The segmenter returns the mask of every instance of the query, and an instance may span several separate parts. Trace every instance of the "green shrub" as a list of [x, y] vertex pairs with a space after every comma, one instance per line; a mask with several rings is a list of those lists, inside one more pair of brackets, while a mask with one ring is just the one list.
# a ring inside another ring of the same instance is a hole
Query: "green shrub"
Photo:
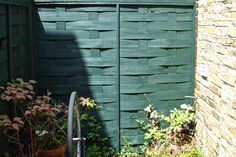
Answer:
[[101, 130], [102, 130], [102, 126], [95, 117], [91, 113], [101, 108], [101, 106], [97, 105], [94, 100], [93, 100], [89, 98], [84, 98], [82, 96], [79, 100], [79, 103], [82, 107], [81, 121], [83, 125], [82, 124], [82, 129], [87, 131], [86, 140], [86, 156], [89, 157], [115, 157], [116, 155], [116, 153], [114, 149], [108, 145], [108, 138], [102, 135]]
[[203, 157], [203, 155], [200, 150], [200, 149], [196, 147], [195, 141], [193, 136], [195, 127], [195, 115], [193, 107], [189, 105], [183, 104], [180, 109], [173, 108], [168, 116], [158, 113], [153, 104], [150, 103], [144, 110], [144, 114], [146, 115], [147, 120], [136, 120], [141, 127], [144, 132], [144, 138], [147, 142], [139, 149], [143, 151], [133, 151], [132, 146], [130, 143], [124, 147], [124, 148], [121, 152], [120, 156], [123, 157], [144, 157], [142, 156], [149, 157]]

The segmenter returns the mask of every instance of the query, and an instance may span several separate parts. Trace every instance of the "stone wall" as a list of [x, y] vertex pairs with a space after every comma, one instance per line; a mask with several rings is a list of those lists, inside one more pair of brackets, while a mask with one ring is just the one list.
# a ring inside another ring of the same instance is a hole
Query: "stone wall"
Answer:
[[196, 111], [197, 109], [197, 129], [196, 136], [198, 144], [201, 146], [207, 157], [236, 157], [236, 0], [199, 0], [197, 10], [197, 41], [196, 80], [195, 95], [197, 98]]

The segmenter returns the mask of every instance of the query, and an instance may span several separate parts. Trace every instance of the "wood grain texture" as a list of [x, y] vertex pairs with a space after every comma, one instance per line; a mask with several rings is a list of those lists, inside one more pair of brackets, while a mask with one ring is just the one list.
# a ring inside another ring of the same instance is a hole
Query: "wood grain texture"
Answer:
[[145, 116], [139, 113], [148, 105], [148, 103], [145, 97], [147, 97], [152, 101], [159, 112], [167, 113], [171, 109], [179, 106], [181, 102], [188, 102], [185, 97], [185, 95], [191, 95], [191, 86], [193, 86], [191, 78], [191, 68], [188, 66], [192, 64], [193, 45], [194, 41], [192, 38], [194, 33], [193, 26], [193, 9], [190, 7], [182, 7], [184, 8], [165, 6], [139, 6], [131, 7], [132, 11], [126, 11], [125, 9], [129, 10], [127, 6], [121, 7], [121, 16], [120, 20], [121, 26], [120, 30], [121, 46], [120, 52], [121, 56], [120, 60], [121, 64], [120, 69], [120, 95], [121, 103], [120, 101], [121, 114], [120, 118], [121, 128], [121, 136], [127, 140], [131, 140], [134, 145], [138, 145], [143, 143], [143, 136], [137, 131], [139, 127], [136, 121], [137, 118], [141, 120]]
[[[193, 95], [191, 89], [193, 85], [192, 75], [193, 67], [194, 40], [193, 37], [194, 11], [193, 7], [194, 1], [178, 0], [180, 1], [155, 1], [156, 5], [124, 5], [135, 1], [105, 1], [106, 5], [90, 5], [80, 4], [84, 1], [68, 1], [67, 5], [50, 5], [46, 7], [42, 4], [67, 3], [63, 1], [57, 1], [37, 0], [38, 4], [37, 13], [37, 17], [35, 23], [36, 27], [37, 63], [37, 70], [40, 90], [44, 91], [48, 88], [60, 98], [62, 98], [69, 95], [71, 91], [76, 90], [83, 96], [90, 96], [103, 106], [102, 110], [93, 114], [103, 123], [105, 128], [102, 132], [110, 138], [110, 144], [117, 148], [124, 144], [123, 140], [130, 140], [135, 145], [143, 144], [143, 134], [139, 129], [136, 120], [144, 118], [140, 111], [144, 109], [148, 104], [144, 94], [153, 102], [159, 112], [166, 113], [171, 109], [178, 106], [182, 103], [189, 103], [190, 101], [184, 97], [187, 95]], [[123, 3], [118, 10], [113, 4]], [[165, 3], [171, 5], [158, 5], [160, 3]], [[150, 0], [144, 3], [149, 3], [155, 2]], [[136, 1], [140, 4], [145, 1]], [[88, 3], [96, 2], [87, 0]], [[185, 3], [187, 5], [179, 5]]]
[[104, 133], [110, 140], [110, 144], [118, 149], [119, 145], [119, 129], [117, 124], [119, 123], [119, 116], [117, 94], [118, 96], [117, 90], [118, 86], [116, 81], [117, 77], [117, 60], [116, 55], [117, 51], [116, 42], [116, 21], [114, 21], [114, 16], [116, 16], [116, 8], [108, 6], [107, 7], [99, 6], [76, 6], [71, 5], [66, 7], [41, 7], [37, 8], [38, 12], [36, 20], [36, 31], [37, 57], [37, 67], [40, 90], [44, 92], [47, 88], [51, 90], [53, 94], [60, 98], [67, 94], [67, 98], [71, 91], [78, 91], [80, 96], [91, 97], [104, 108], [101, 111], [94, 113], [98, 120], [103, 122]]
[[[28, 9], [31, 4], [29, 0], [0, 0], [0, 39], [5, 38], [0, 47], [0, 86], [5, 86], [7, 82], [13, 79], [18, 78], [22, 78], [26, 80], [29, 78], [29, 60], [28, 56], [29, 52], [29, 42], [28, 38], [30, 30], [29, 29], [29, 17], [30, 13], [28, 13]], [[0, 101], [0, 114], [7, 114], [9, 109], [7, 104], [4, 104], [4, 102]], [[3, 153], [6, 145], [2, 139], [0, 139], [0, 145], [1, 149], [0, 156], [5, 156], [1, 153]]]

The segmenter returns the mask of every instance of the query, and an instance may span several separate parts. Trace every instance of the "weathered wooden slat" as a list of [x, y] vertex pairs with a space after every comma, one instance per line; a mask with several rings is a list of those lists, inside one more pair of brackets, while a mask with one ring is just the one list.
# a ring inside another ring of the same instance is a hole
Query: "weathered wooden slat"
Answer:
[[113, 58], [86, 58], [82, 59], [78, 59], [68, 60], [64, 59], [52, 60], [46, 60], [46, 59], [38, 61], [42, 64], [44, 64], [50, 66], [56, 65], [62, 68], [63, 68], [63, 65], [66, 68], [68, 68], [72, 66], [77, 66], [94, 67], [110, 67], [115, 66], [115, 59]]
[[102, 22], [88, 21], [78, 21], [74, 22], [69, 22], [66, 24], [66, 28], [69, 30], [92, 30], [109, 31], [116, 30], [116, 23], [103, 21]]
[[145, 118], [145, 115], [141, 112], [126, 112], [122, 111], [121, 113], [120, 111], [121, 120], [124, 121], [127, 119], [134, 120], [136, 120], [140, 118]]
[[131, 31], [127, 29], [128, 30], [125, 30], [121, 31], [121, 39], [125, 39], [127, 40], [129, 39], [136, 40], [134, 39], [139, 40], [148, 40], [159, 39], [163, 39], [168, 38], [168, 33], [166, 31], [162, 31], [150, 32], [146, 31], [145, 27], [142, 31], [141, 29], [140, 32], [134, 31], [136, 30]]
[[[121, 135], [124, 140], [125, 138], [125, 142], [123, 139], [121, 142], [121, 146], [123, 146], [127, 144], [126, 140], [127, 142], [128, 140], [131, 144], [132, 142], [132, 146], [131, 150], [132, 148], [135, 149], [135, 151], [137, 151], [140, 149], [134, 147], [138, 145], [143, 145], [144, 141], [145, 143], [144, 136], [144, 135], [129, 136]], [[135, 130], [137, 130], [136, 128]]]
[[0, 15], [6, 15], [6, 6], [2, 4], [0, 4]]
[[177, 73], [192, 72], [192, 66], [190, 65], [185, 65], [181, 66], [178, 66], [176, 70]]
[[121, 32], [129, 32], [129, 31], [133, 32], [138, 31], [136, 32], [141, 32], [146, 29], [147, 23], [145, 22], [139, 22], [141, 23], [135, 22], [121, 22], [120, 25], [121, 28], [120, 29]]
[[27, 60], [27, 56], [23, 56], [25, 57], [21, 56], [19, 57], [11, 58], [12, 65], [12, 69], [16, 69], [17, 67], [26, 66], [28, 61]]
[[45, 69], [45, 66], [38, 66], [39, 77], [40, 76], [56, 76], [58, 77], [67, 76], [69, 77], [70, 75], [75, 76], [79, 74], [81, 75], [79, 76], [83, 76], [96, 75], [94, 74], [98, 75], [102, 74], [102, 69], [95, 66], [95, 68], [82, 67], [79, 65], [75, 66], [57, 66], [50, 66], [50, 69]]
[[[183, 91], [179, 90], [177, 91], [159, 91], [154, 93], [146, 94], [148, 98], [152, 99], [163, 100], [167, 100], [180, 99], [184, 99], [186, 95], [189, 95], [190, 90], [185, 90]], [[146, 101], [146, 99], [144, 95], [142, 94], [136, 94], [138, 95], [130, 94], [122, 94], [120, 95], [121, 99], [121, 103], [123, 100], [124, 102], [127, 101]]]
[[113, 68], [115, 67], [106, 67], [108, 68], [103, 68], [102, 70], [102, 74], [105, 75], [115, 75], [117, 73], [116, 68], [117, 67]]
[[169, 90], [171, 91], [163, 91], [157, 92], [150, 94], [148, 94], [148, 98], [149, 97], [152, 99], [159, 98], [161, 100], [171, 100], [180, 99], [184, 99], [186, 95], [189, 95], [190, 91], [188, 88], [187, 90], [183, 90], [173, 91]]
[[[186, 80], [188, 79], [179, 80], [181, 79], [170, 79], [166, 81], [163, 79], [162, 78], [162, 81], [157, 80], [153, 77], [151, 81], [155, 82], [153, 83], [153, 87], [150, 89], [146, 87], [145, 86], [145, 85], [149, 87], [150, 86], [151, 86], [149, 82], [145, 81], [147, 82], [142, 81], [144, 82], [139, 81], [133, 82], [131, 81], [133, 80], [131, 76], [126, 76], [125, 78], [130, 81], [126, 81], [124, 84], [124, 80], [121, 85], [122, 88], [121, 88], [124, 92], [122, 93], [128, 94], [130, 94], [125, 92], [127, 91], [135, 91], [136, 88], [137, 92], [136, 94], [143, 93], [151, 93], [149, 92], [145, 92], [145, 88], [146, 88], [150, 90], [157, 88], [156, 89], [155, 91], [169, 91], [170, 89], [175, 90], [179, 90], [188, 89], [192, 86], [191, 85], [188, 80], [187, 82]], [[165, 78], [163, 77], [165, 76], [167, 79], [168, 73], [166, 77], [165, 75], [165, 74], [162, 74], [163, 76], [161, 77]], [[173, 76], [179, 76], [181, 76], [177, 74], [175, 75], [173, 74]], [[127, 87], [126, 86], [130, 88], [128, 89], [124, 88]], [[122, 81], [122, 78], [125, 76], [122, 76], [121, 79]], [[156, 81], [153, 81], [154, 79]], [[168, 84], [168, 85], [166, 84], [167, 82]], [[151, 77], [150, 75], [149, 77]], [[158, 79], [157, 77], [156, 79]], [[132, 92], [134, 93], [136, 92]]]
[[138, 101], [132, 102], [134, 101], [130, 102], [132, 101], [123, 101], [120, 106], [120, 111], [139, 111], [145, 108], [146, 108], [147, 104], [147, 101]]
[[171, 83], [176, 82], [174, 83], [188, 82], [190, 81], [190, 77], [191, 73], [189, 71], [188, 73], [174, 74], [163, 74], [148, 76], [148, 83]]
[[[148, 43], [148, 47], [155, 48], [185, 48], [192, 47], [192, 42], [191, 40], [183, 39], [158, 39], [154, 40], [147, 41]], [[123, 48], [127, 48], [131, 47], [135, 48], [139, 47], [139, 41], [137, 40], [121, 40], [121, 47]]]
[[27, 36], [21, 35], [23, 36], [16, 36], [13, 38], [12, 39], [12, 47], [20, 46], [23, 45], [27, 44]]
[[4, 48], [5, 49], [1, 48], [0, 51], [0, 65], [2, 62], [6, 62], [7, 60], [7, 50]]
[[66, 47], [71, 48], [116, 48], [116, 41], [113, 39], [86, 39], [88, 40], [84, 39], [82, 41], [82, 39], [78, 41], [74, 41], [68, 42], [68, 46]]
[[25, 37], [26, 39], [26, 35], [28, 32], [28, 26], [26, 25], [13, 25], [11, 28], [11, 33], [12, 37], [19, 36], [25, 36], [24, 39]]
[[112, 130], [116, 132], [117, 134], [118, 132], [117, 128], [116, 130], [117, 126], [117, 122], [115, 121], [105, 121], [103, 122], [103, 126], [105, 129], [103, 130]]
[[191, 47], [192, 45], [192, 40], [190, 39], [158, 39], [154, 40], [148, 41], [148, 47], [155, 47], [170, 48], [176, 48]]
[[122, 22], [121, 25], [121, 31], [130, 31], [135, 30], [140, 31], [144, 30], [145, 27], [146, 29], [146, 24], [147, 26], [149, 31], [153, 32], [154, 34], [156, 31], [160, 32], [160, 30], [165, 31], [169, 31], [174, 30], [178, 31], [185, 30], [192, 30], [193, 28], [193, 23], [191, 22], [151, 22], [147, 24], [145, 23], [144, 22], [139, 24], [140, 23], [130, 22]]
[[96, 114], [100, 115], [98, 116], [100, 120], [104, 121], [108, 121], [109, 119], [109, 121], [113, 120], [117, 120], [119, 117], [119, 113], [117, 111], [113, 110], [114, 111], [100, 111]]
[[[65, 30], [50, 30], [46, 31], [42, 30], [38, 30], [37, 33], [37, 40], [50, 40], [54, 41], [61, 40], [69, 40], [84, 39], [88, 39], [90, 38], [89, 35], [90, 32], [85, 30], [74, 30], [73, 33]], [[103, 39], [115, 37], [116, 33], [115, 31], [106, 31], [104, 32], [98, 32], [100, 38]]]
[[11, 17], [11, 21], [12, 25], [27, 25], [28, 21], [27, 20], [27, 15], [12, 15]]
[[170, 30], [174, 30], [178, 31], [183, 30], [192, 30], [193, 28], [193, 22], [150, 22], [148, 25], [148, 30], [155, 32], [155, 31], [164, 30], [168, 31]]
[[100, 4], [98, 3], [104, 4], [106, 1], [108, 4], [113, 2], [116, 3], [125, 3], [123, 4], [128, 3], [128, 4], [131, 3], [138, 4], [153, 3], [157, 5], [160, 4], [170, 4], [174, 5], [173, 4], [177, 5], [180, 4], [178, 5], [189, 4], [193, 4], [191, 5], [195, 4], [195, 0], [176, 0], [174, 3], [173, 0], [125, 0], [127, 1], [121, 0], [111, 0], [107, 1], [89, 0], [84, 1], [78, 0], [72, 0], [68, 1], [62, 0], [35, 0], [35, 2], [42, 3], [58, 3], [62, 2], [63, 4], [63, 2], [70, 3], [68, 2], [73, 3], [71, 2], [77, 3], [88, 2], [86, 3], [91, 2], [95, 2], [95, 4]]
[[[7, 83], [8, 78], [7, 77], [8, 73], [4, 73], [3, 76], [0, 77], [0, 85], [3, 86]], [[5, 108], [1, 105], [0, 109], [0, 113], [5, 114], [7, 113], [7, 109], [3, 109]], [[2, 67], [4, 67], [4, 65], [1, 65], [1, 67], [0, 71], [1, 70], [4, 69], [2, 70], [7, 71], [7, 67], [3, 68]], [[1, 102], [0, 102], [1, 104], [3, 103]]]
[[[137, 119], [122, 119], [120, 122], [120, 126], [123, 130], [123, 128], [126, 129], [130, 128], [137, 129], [139, 128], [139, 126], [136, 120]], [[146, 118], [139, 118], [139, 120], [143, 120]]]
[[[66, 76], [68, 77], [73, 76], [77, 76], [78, 74], [78, 73], [83, 76], [92, 75], [93, 75], [95, 74], [94, 69], [96, 68], [89, 68], [89, 69], [86, 67], [81, 69], [80, 68], [72, 67], [70, 67], [65, 68], [61, 68], [61, 70], [57, 70], [49, 69], [47, 70], [43, 69], [39, 69], [38, 67], [39, 76], [50, 77], [61, 77]], [[107, 71], [105, 73], [104, 71], [104, 76], [105, 74], [109, 75], [113, 75], [115, 73], [113, 72], [114, 73]], [[100, 68], [98, 71], [97, 69], [97, 74], [101, 74], [102, 72], [100, 71], [102, 71]], [[88, 71], [83, 70], [86, 68], [87, 70]]]
[[116, 8], [114, 7], [104, 6], [106, 7], [98, 6], [85, 6], [87, 7], [79, 6], [71, 6], [67, 8], [66, 11], [69, 12], [115, 12], [116, 10]]
[[176, 16], [176, 21], [180, 21], [189, 22], [194, 20], [194, 15], [191, 11], [190, 13], [178, 13]]
[[[56, 10], [56, 8], [54, 7], [49, 7], [37, 6], [36, 8], [35, 6], [35, 10], [38, 11], [35, 13], [44, 12], [55, 12]], [[36, 18], [37, 18], [37, 17], [36, 16]]]
[[120, 83], [123, 84], [136, 84], [143, 83], [141, 84], [147, 83], [147, 77], [149, 77], [144, 75], [138, 76], [137, 75], [131, 76], [125, 76], [121, 75], [120, 78]]
[[123, 62], [125, 64], [121, 65], [120, 70], [120, 74], [123, 75], [142, 75], [155, 74], [166, 73], [167, 71], [167, 69], [163, 67], [155, 66], [157, 67], [153, 66], [143, 65], [140, 65], [138, 62], [136, 66], [128, 66]]
[[[107, 98], [115, 98], [115, 92], [113, 92], [111, 93], [110, 91], [106, 92], [103, 91], [102, 85], [98, 85], [89, 87], [85, 85], [78, 85], [80, 84], [76, 85], [71, 84], [69, 85], [57, 85], [59, 84], [53, 85], [47, 85], [41, 84], [41, 87], [47, 88], [51, 89], [54, 93], [54, 94], [59, 93], [64, 94], [62, 93], [67, 93], [68, 91], [72, 91], [74, 89], [79, 89], [80, 93], [90, 92], [90, 90], [94, 92], [98, 92], [97, 93], [93, 95], [96, 96], [100, 98], [106, 94], [107, 94]], [[111, 84], [111, 88], [113, 88], [116, 86], [112, 85]]]
[[170, 54], [170, 52], [165, 49], [151, 48], [140, 48], [136, 49], [130, 48], [121, 48], [120, 51], [120, 57], [131, 58], [143, 57], [144, 58], [158, 57], [169, 56]]
[[[123, 94], [134, 94], [145, 93], [149, 93], [157, 91], [161, 88], [165, 87], [165, 85], [163, 84], [150, 84], [146, 83], [142, 84], [141, 83], [137, 84], [121, 84], [120, 89], [120, 93]], [[168, 82], [167, 80], [166, 82]]]
[[[83, 49], [90, 48], [107, 49], [112, 48], [116, 48], [116, 41], [113, 39], [78, 39], [80, 40], [72, 41], [63, 41], [64, 47], [71, 48], [85, 48]], [[56, 44], [60, 42], [56, 41], [52, 41], [50, 40], [48, 41], [42, 40], [38, 40], [36, 44], [37, 44], [37, 46], [45, 47], [46, 46], [51, 47], [49, 46], [54, 47], [59, 46]]]
[[87, 49], [73, 49], [63, 48], [43, 47], [39, 47], [38, 51], [40, 52], [38, 56], [41, 58], [56, 59], [71, 59], [87, 57], [91, 57], [91, 51]]
[[191, 39], [192, 37], [192, 32], [190, 31], [177, 31], [176, 33], [176, 37], [179, 39]]
[[[91, 76], [87, 75], [89, 76], [81, 76], [65, 77], [61, 79], [59, 77], [57, 80], [57, 84], [69, 85], [73, 83], [72, 82], [77, 85], [110, 85], [115, 84], [115, 80], [116, 80], [115, 76], [98, 76], [100, 75], [95, 76]], [[44, 82], [48, 82], [47, 81], [45, 77]], [[51, 84], [46, 84], [49, 85]], [[42, 79], [41, 81], [43, 81]]]
[[[38, 71], [38, 76], [51, 77], [60, 77], [67, 76], [65, 77], [77, 76], [79, 73], [81, 76], [94, 75], [101, 75], [105, 76], [114, 75], [116, 74], [116, 67], [104, 67], [100, 68], [94, 67], [83, 67], [79, 66], [76, 68], [70, 67], [72, 68], [66, 68], [65, 70], [61, 70], [58, 72], [50, 69], [46, 69], [48, 70], [38, 68], [37, 73]], [[71, 69], [73, 70], [68, 70]], [[86, 68], [86, 72], [85, 70]]]
[[39, 16], [37, 20], [39, 21], [41, 20], [45, 22], [48, 21], [48, 22], [59, 21], [84, 21], [88, 20], [88, 13], [84, 12], [43, 12], [42, 11], [38, 12], [38, 14]]
[[102, 108], [102, 110], [110, 111], [111, 110], [112, 111], [113, 110], [117, 111], [117, 107], [118, 107], [120, 106], [116, 103], [102, 103], [104, 104], [99, 104]]
[[120, 20], [123, 21], [129, 21], [138, 22], [142, 22], [146, 21], [144, 22], [160, 21], [166, 21], [167, 23], [168, 19], [166, 17], [168, 13], [144, 13], [128, 12], [121, 12], [120, 16]]
[[168, 13], [166, 12], [171, 13], [192, 13], [193, 11], [193, 10], [192, 6], [187, 7], [181, 6], [175, 5], [177, 6], [173, 6], [159, 7], [151, 7], [150, 6], [149, 11], [156, 12], [162, 12], [166, 13], [164, 12]]
[[26, 15], [27, 13], [27, 9], [28, 7], [16, 5], [11, 5], [11, 10], [10, 11], [11, 15]]
[[12, 47], [11, 50], [12, 50], [11, 53], [12, 51], [11, 58], [17, 58], [15, 57], [23, 58], [21, 57], [27, 58], [28, 54], [27, 53], [27, 45], [26, 44], [24, 45], [20, 45], [16, 47]]
[[192, 60], [191, 57], [192, 56], [178, 56], [174, 57], [170, 56], [172, 57], [162, 57], [151, 59], [148, 60], [148, 64], [151, 66], [160, 65], [164, 66], [179, 65], [179, 66], [181, 65], [185, 65], [190, 64]]
[[[38, 30], [55, 30], [56, 28], [56, 23], [54, 22], [55, 23], [49, 22], [37, 21], [35, 25], [35, 29]], [[37, 33], [36, 35], [38, 35]]]
[[1, 76], [0, 77], [0, 85], [3, 85], [7, 82], [8, 78], [8, 66], [7, 62], [1, 62], [0, 65]]
[[[6, 15], [2, 14], [0, 14], [0, 25], [6, 25]], [[0, 7], [0, 9], [1, 9], [1, 8]]]
[[25, 80], [29, 77], [27, 71], [24, 70], [28, 68], [26, 66], [22, 66], [20, 67], [11, 69], [12, 73], [12, 78], [19, 78], [17, 77], [24, 79]]
[[140, 129], [123, 129], [122, 127], [121, 132], [121, 134], [127, 136], [136, 136], [143, 135], [143, 131]]
[[44, 31], [46, 30], [39, 30], [41, 29], [37, 30], [36, 35], [37, 33], [37, 40], [55, 40], [53, 41], [58, 40], [69, 40], [84, 39], [88, 39], [89, 33], [88, 31], [80, 30], [76, 30], [72, 32], [74, 33], [70, 32], [69, 32], [65, 30], [50, 30]]
[[6, 37], [7, 34], [6, 30], [7, 32], [7, 27], [4, 25], [0, 25], [0, 37]]
[[[141, 66], [143, 65], [144, 68], [144, 66], [148, 65], [151, 67], [149, 68], [156, 66], [163, 66], [180, 65], [178, 66], [189, 64], [189, 63], [191, 60], [191, 56], [184, 54], [180, 54], [177, 56], [173, 55], [164, 57], [146, 58], [141, 59], [129, 58], [121, 58], [121, 62], [125, 67], [125, 65], [130, 66], [130, 65]], [[140, 65], [141, 63], [142, 65]], [[164, 70], [163, 72], [165, 72]]]

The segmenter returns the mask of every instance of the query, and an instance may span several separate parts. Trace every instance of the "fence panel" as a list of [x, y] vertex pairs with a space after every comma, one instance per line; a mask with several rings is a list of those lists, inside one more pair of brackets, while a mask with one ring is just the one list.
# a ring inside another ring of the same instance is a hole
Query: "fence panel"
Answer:
[[[0, 0], [0, 86], [5, 85], [7, 81], [17, 78], [29, 79], [32, 74], [32, 65], [31, 67], [32, 60], [31, 55], [32, 57], [32, 22], [31, 18], [32, 12], [31, 8], [32, 6], [31, 0]], [[5, 106], [1, 100], [0, 102], [0, 114], [7, 114], [9, 109]], [[5, 148], [6, 145], [2, 139], [0, 141], [0, 147]], [[0, 156], [3, 156], [4, 151], [0, 151]]]
[[159, 112], [165, 113], [181, 104], [190, 102], [185, 96], [193, 94], [194, 78], [194, 38], [195, 18], [194, 1], [187, 1], [183, 0], [175, 1], [133, 1], [101, 1], [67, 1], [59, 0], [55, 1], [37, 0], [36, 23], [37, 70], [40, 90], [45, 92], [48, 88], [61, 99], [67, 100], [70, 92], [76, 89], [81, 96], [90, 96], [103, 106], [103, 110], [94, 114], [103, 122], [104, 128], [104, 132], [110, 139], [111, 144], [119, 150], [125, 140], [131, 141], [135, 145], [143, 144], [143, 134], [139, 129], [136, 119], [144, 118], [141, 112], [148, 104], [144, 94], [155, 104]]

